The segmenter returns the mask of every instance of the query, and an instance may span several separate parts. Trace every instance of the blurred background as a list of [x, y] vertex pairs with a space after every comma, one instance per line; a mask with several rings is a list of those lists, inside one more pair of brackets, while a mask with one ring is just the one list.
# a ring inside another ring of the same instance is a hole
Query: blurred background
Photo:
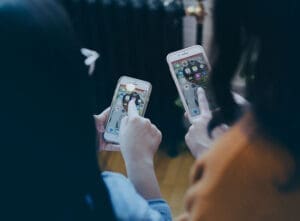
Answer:
[[[112, 98], [119, 76], [126, 75], [152, 82], [153, 89], [146, 115], [154, 123], [159, 127], [163, 134], [163, 141], [161, 149], [155, 157], [155, 169], [163, 196], [169, 203], [175, 217], [183, 212], [183, 199], [189, 184], [189, 172], [195, 160], [185, 146], [184, 139], [187, 129], [185, 120], [183, 116], [184, 110], [177, 105], [175, 101], [178, 100], [178, 93], [169, 71], [166, 59], [167, 54], [174, 51], [197, 44], [202, 44], [202, 38], [207, 42], [211, 34], [208, 26], [202, 26], [205, 13], [203, 5], [207, 1], [185, 0], [58, 0], [63, 4], [71, 19], [83, 47], [95, 50], [101, 55], [97, 62], [95, 71], [92, 77], [93, 82], [94, 106], [94, 112], [99, 113], [111, 104]], [[102, 152], [98, 154], [101, 170], [108, 170], [122, 173], [127, 175], [122, 157], [119, 152]], [[240, 87], [239, 80], [236, 87]], [[204, 30], [204, 36], [202, 37], [202, 30]]]
[[202, 3], [195, 0], [84, 0], [59, 0], [64, 6], [71, 18], [77, 34], [82, 43], [83, 47], [95, 50], [100, 54], [93, 77], [94, 87], [90, 90], [94, 90], [94, 112], [98, 113], [110, 105], [114, 90], [120, 76], [125, 75], [150, 81], [153, 87], [149, 105], [146, 114], [162, 131], [164, 135], [163, 142], [168, 154], [174, 156], [178, 154], [178, 146], [183, 140], [185, 131], [183, 121], [183, 110], [175, 105], [175, 101], [178, 97], [177, 91], [168, 69], [166, 58], [168, 53], [196, 44], [201, 44], [202, 34], [202, 22], [203, 10]]

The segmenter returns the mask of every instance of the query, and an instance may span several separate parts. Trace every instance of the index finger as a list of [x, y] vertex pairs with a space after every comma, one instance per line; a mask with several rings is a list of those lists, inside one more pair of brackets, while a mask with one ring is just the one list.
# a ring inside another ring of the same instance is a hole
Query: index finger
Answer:
[[139, 116], [137, 108], [135, 103], [135, 99], [131, 99], [133, 100], [130, 100], [128, 107], [128, 117], [130, 118], [134, 117]]
[[210, 111], [208, 102], [206, 96], [205, 92], [203, 88], [199, 87], [197, 90], [198, 100], [199, 106], [200, 112], [201, 110], [201, 115], [210, 116], [211, 116], [211, 111]]

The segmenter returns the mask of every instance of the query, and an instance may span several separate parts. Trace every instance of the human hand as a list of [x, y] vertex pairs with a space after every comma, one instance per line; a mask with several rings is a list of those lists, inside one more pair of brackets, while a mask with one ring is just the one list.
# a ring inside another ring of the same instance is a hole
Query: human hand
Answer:
[[[186, 143], [192, 154], [195, 158], [197, 158], [204, 152], [209, 149], [209, 148], [213, 141], [213, 139], [208, 136], [207, 130], [207, 126], [212, 117], [211, 110], [210, 112], [209, 107], [205, 92], [202, 88], [198, 88], [197, 93], [198, 97], [198, 101], [201, 113], [200, 117], [193, 121], [185, 137], [185, 139]], [[213, 138], [217, 138], [225, 132], [227, 128], [224, 124], [214, 129], [213, 134], [212, 132]]]
[[109, 116], [110, 110], [110, 108], [105, 109], [102, 113], [98, 115], [94, 115], [95, 122], [96, 126], [99, 143], [98, 145], [99, 147], [99, 151], [105, 151], [103, 150], [110, 151], [119, 151], [120, 149], [120, 145], [112, 144], [113, 143], [108, 143], [104, 140], [105, 124], [107, 121]]
[[130, 100], [128, 107], [128, 116], [124, 117], [121, 122], [120, 131], [120, 139], [121, 151], [125, 162], [138, 162], [136, 161], [152, 162], [154, 155], [157, 150], [162, 139], [162, 135], [155, 125], [152, 124], [150, 120], [139, 116], [134, 100]]
[[[212, 117], [211, 110], [210, 112], [209, 107], [205, 92], [202, 88], [198, 88], [197, 94], [198, 96], [198, 100], [199, 106], [201, 110], [201, 114], [200, 117], [193, 121], [185, 138], [186, 143], [194, 157], [197, 158], [204, 152], [209, 149], [213, 141], [219, 137], [224, 133], [225, 133], [229, 126], [223, 124], [215, 128], [212, 132], [212, 138], [208, 137], [207, 128], [208, 124]], [[240, 105], [245, 106], [249, 105], [248, 101], [243, 97], [236, 93], [232, 92], [235, 102]]]
[[160, 131], [149, 120], [139, 116], [135, 103], [135, 100], [130, 100], [128, 107], [128, 116], [124, 117], [121, 122], [120, 131], [120, 138], [121, 152], [123, 156], [125, 163], [127, 173], [128, 177], [135, 187], [137, 191], [146, 199], [150, 199], [161, 198], [160, 190], [157, 179], [155, 174], [153, 162], [153, 158], [161, 142], [162, 136]]

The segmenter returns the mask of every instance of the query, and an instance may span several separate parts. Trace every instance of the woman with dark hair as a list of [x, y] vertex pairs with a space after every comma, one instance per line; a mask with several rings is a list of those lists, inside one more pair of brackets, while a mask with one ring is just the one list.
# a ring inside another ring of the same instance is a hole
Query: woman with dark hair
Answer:
[[[186, 137], [186, 142], [193, 151], [201, 154], [194, 166], [191, 173], [191, 186], [186, 195], [186, 213], [177, 220], [228, 220], [232, 221], [261, 220], [299, 220], [300, 190], [300, 146], [299, 135], [300, 127], [299, 106], [296, 99], [299, 95], [299, 69], [298, 54], [300, 49], [299, 20], [299, 1], [289, 0], [284, 2], [260, 0], [251, 1], [223, 0], [213, 0], [211, 9], [212, 17], [212, 38], [208, 38], [209, 34], [204, 33], [205, 38], [210, 40], [208, 47], [212, 65], [211, 86], [220, 109], [213, 116], [208, 125], [208, 133], [212, 133], [216, 126], [225, 124], [233, 126], [215, 142], [206, 153], [202, 154], [203, 150], [211, 141], [204, 144], [199, 141], [199, 137], [203, 130], [203, 122], [207, 122], [210, 117], [210, 112], [205, 109], [202, 121], [195, 124], [191, 127]], [[231, 83], [237, 71], [242, 71], [247, 83], [246, 90], [250, 105], [242, 107], [236, 103], [233, 97]], [[203, 99], [203, 93], [199, 90], [199, 100]], [[207, 26], [204, 30], [211, 30]]]
[[[96, 137], [95, 124], [90, 103], [88, 71], [83, 64], [84, 59], [80, 54], [80, 47], [75, 37], [69, 20], [62, 8], [52, 0], [1, 0], [0, 5], [0, 88], [1, 111], [0, 118], [1, 137], [0, 141], [1, 151], [1, 220], [117, 220], [166, 220], [171, 219], [170, 210], [166, 203], [160, 199], [160, 192], [154, 172], [152, 158], [159, 145], [161, 138], [160, 132], [149, 121], [135, 115], [136, 108], [131, 104], [131, 116], [123, 123], [122, 142], [126, 148], [122, 148], [122, 153], [128, 161], [128, 174], [135, 187], [123, 176], [111, 173], [104, 173], [100, 176], [96, 158]], [[139, 159], [134, 159], [136, 153], [142, 152], [137, 149], [139, 133], [151, 132], [149, 137], [144, 137], [143, 144], [150, 149], [143, 152]], [[131, 129], [142, 125], [146, 126], [137, 131]], [[106, 112], [97, 117], [103, 121]], [[144, 196], [148, 201], [141, 197], [138, 193]], [[138, 176], [141, 172], [146, 176]]]
[[96, 159], [94, 122], [92, 117], [86, 89], [88, 88], [88, 74], [79, 51], [79, 46], [76, 41], [68, 19], [62, 9], [52, 1], [34, 1], [15, 0], [0, 2], [0, 61], [1, 131], [1, 197], [2, 205], [1, 220], [99, 220], [99, 216], [106, 220], [114, 220], [114, 216], [108, 193], [103, 181], [99, 177], [98, 167]]

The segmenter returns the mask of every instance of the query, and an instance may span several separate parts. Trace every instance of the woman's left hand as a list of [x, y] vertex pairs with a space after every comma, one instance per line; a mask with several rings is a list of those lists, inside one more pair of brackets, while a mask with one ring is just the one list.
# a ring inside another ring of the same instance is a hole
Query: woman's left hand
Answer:
[[100, 114], [98, 115], [94, 115], [95, 122], [98, 136], [99, 138], [99, 151], [105, 151], [103, 150], [110, 151], [119, 151], [120, 149], [120, 145], [109, 143], [104, 140], [105, 125], [108, 119], [110, 111], [110, 108], [108, 108]]

